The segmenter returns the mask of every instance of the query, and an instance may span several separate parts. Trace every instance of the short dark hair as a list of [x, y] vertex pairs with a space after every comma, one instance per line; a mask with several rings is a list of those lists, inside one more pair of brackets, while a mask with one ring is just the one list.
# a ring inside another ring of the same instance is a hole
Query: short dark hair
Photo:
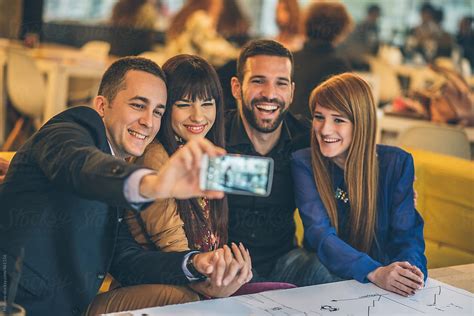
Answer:
[[246, 61], [250, 57], [261, 55], [284, 57], [289, 59], [291, 63], [291, 76], [293, 76], [293, 68], [294, 62], [292, 53], [285, 47], [281, 44], [273, 40], [259, 39], [261, 40], [253, 40], [244, 45], [241, 50], [237, 62], [237, 77], [241, 83], [243, 80]]
[[435, 10], [435, 7], [428, 2], [426, 2], [422, 4], [420, 8], [420, 12], [425, 12], [431, 14], [433, 14]]
[[166, 78], [164, 73], [160, 67], [154, 62], [146, 58], [130, 56], [119, 59], [110, 65], [103, 75], [98, 92], [98, 95], [102, 95], [110, 102], [112, 101], [120, 90], [125, 88], [124, 85], [124, 80], [127, 72], [131, 70], [142, 71], [149, 73], [161, 79], [166, 83]]
[[380, 7], [376, 4], [372, 4], [367, 7], [367, 13], [370, 14], [380, 14], [381, 12], [381, 11]]
[[351, 30], [353, 21], [344, 4], [336, 2], [315, 2], [308, 8], [305, 23], [306, 34], [308, 38], [332, 42], [342, 35], [346, 34]]

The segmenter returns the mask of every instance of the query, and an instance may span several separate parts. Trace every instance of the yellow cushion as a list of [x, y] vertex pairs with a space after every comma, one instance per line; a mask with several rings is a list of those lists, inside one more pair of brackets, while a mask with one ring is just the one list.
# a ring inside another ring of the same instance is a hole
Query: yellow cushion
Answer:
[[414, 157], [416, 180], [414, 185], [418, 194], [417, 207], [425, 222], [424, 234], [427, 247], [428, 268], [433, 268], [474, 262], [474, 169], [474, 162], [467, 160], [431, 152], [406, 148]]

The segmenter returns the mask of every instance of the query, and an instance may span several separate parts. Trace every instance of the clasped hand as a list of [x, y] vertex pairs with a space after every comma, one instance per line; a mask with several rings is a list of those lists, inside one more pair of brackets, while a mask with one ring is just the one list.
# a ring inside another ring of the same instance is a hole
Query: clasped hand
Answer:
[[251, 260], [248, 250], [240, 243], [238, 247], [236, 244], [232, 243], [231, 248], [226, 245], [214, 251], [206, 253], [202, 253], [195, 256], [195, 266], [198, 271], [208, 276], [207, 280], [201, 282], [193, 283], [189, 286], [195, 291], [209, 297], [228, 297], [234, 293], [244, 284], [250, 281], [253, 278]]
[[419, 268], [405, 261], [406, 262], [395, 262], [389, 265], [378, 268], [368, 274], [367, 277], [371, 282], [384, 289], [404, 296], [412, 295], [424, 286], [424, 275]]

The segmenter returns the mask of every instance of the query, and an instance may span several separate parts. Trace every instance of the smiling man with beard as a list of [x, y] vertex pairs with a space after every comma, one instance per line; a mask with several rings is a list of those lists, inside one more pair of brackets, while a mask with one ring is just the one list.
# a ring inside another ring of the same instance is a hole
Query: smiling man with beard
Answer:
[[294, 202], [293, 183], [290, 167], [290, 155], [296, 150], [309, 146], [309, 125], [291, 115], [288, 111], [293, 99], [295, 86], [292, 79], [293, 67], [293, 56], [283, 45], [271, 40], [256, 40], [250, 42], [242, 48], [237, 64], [237, 77], [233, 77], [231, 81], [232, 93], [237, 102], [237, 110], [227, 112], [227, 122], [226, 148], [229, 153], [271, 157], [274, 161], [274, 172], [271, 195], [267, 197], [229, 195], [229, 242], [243, 242], [248, 248], [252, 257], [254, 281], [288, 282], [300, 286], [325, 283], [337, 280], [319, 261], [316, 256], [297, 246], [295, 240]]

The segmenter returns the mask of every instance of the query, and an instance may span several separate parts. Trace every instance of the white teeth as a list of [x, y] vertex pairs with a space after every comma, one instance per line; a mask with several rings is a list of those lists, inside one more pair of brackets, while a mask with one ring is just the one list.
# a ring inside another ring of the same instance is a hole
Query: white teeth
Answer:
[[129, 133], [133, 136], [139, 139], [143, 140], [147, 138], [147, 136], [132, 130], [128, 130]]
[[278, 106], [274, 105], [256, 105], [257, 108], [261, 110], [270, 111], [274, 111], [278, 109]]
[[198, 132], [203, 130], [204, 129], [204, 125], [200, 125], [202, 126], [186, 126], [186, 128], [194, 132]]
[[328, 143], [332, 143], [337, 142], [340, 140], [336, 138], [324, 138], [323, 141]]

